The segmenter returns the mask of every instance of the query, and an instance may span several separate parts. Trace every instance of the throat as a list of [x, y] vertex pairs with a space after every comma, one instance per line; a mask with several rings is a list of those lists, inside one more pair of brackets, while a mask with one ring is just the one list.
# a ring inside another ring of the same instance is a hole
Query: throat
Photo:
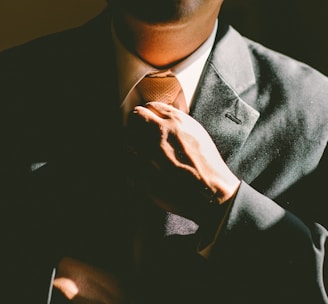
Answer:
[[124, 19], [120, 20], [116, 27], [118, 29], [117, 34], [122, 43], [133, 53], [152, 66], [159, 68], [168, 68], [183, 60], [196, 50], [207, 38], [211, 31], [205, 31], [200, 28], [196, 29], [189, 23], [165, 24], [159, 24], [157, 25], [144, 23], [127, 16]]

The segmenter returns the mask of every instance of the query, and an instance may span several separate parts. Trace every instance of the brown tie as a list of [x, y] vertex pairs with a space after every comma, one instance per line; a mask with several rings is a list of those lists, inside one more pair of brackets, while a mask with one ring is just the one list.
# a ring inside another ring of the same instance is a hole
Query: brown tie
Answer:
[[145, 102], [152, 101], [157, 101], [172, 105], [177, 108], [186, 112], [188, 112], [188, 110], [182, 89], [178, 80], [170, 71], [165, 72], [161, 72], [147, 75], [138, 83], [137, 88], [141, 96]]

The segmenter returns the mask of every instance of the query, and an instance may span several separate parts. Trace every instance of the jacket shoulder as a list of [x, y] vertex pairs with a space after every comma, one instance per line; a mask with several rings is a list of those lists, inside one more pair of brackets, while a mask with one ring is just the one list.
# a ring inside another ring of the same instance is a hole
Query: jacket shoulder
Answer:
[[299, 61], [286, 55], [268, 48], [259, 43], [253, 41], [244, 37], [251, 54], [258, 84], [265, 86], [269, 84], [279, 86], [281, 90], [287, 94], [293, 92], [300, 92], [299, 94], [303, 96], [316, 96], [317, 98], [326, 100], [326, 95], [328, 91], [328, 77], [306, 63]]
[[99, 43], [103, 43], [103, 33], [108, 35], [109, 21], [108, 12], [106, 10], [91, 20], [77, 27], [68, 29], [37, 38], [22, 44], [0, 52], [0, 73], [24, 72], [29, 69], [34, 70], [60, 66], [64, 63], [66, 66], [68, 60], [72, 62], [89, 53], [96, 48], [100, 47]]

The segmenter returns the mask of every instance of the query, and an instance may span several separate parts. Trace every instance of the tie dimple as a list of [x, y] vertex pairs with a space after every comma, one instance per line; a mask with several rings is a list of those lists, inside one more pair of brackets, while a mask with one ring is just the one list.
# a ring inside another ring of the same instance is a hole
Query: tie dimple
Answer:
[[145, 76], [138, 84], [137, 88], [144, 102], [153, 101], [157, 101], [172, 105], [186, 112], [187, 112], [187, 108], [182, 89], [178, 80], [171, 72], [161, 72]]
[[168, 104], [172, 104], [176, 98], [179, 93], [181, 89], [180, 85], [176, 77], [170, 75], [168, 76], [147, 76], [142, 79], [138, 85], [139, 91], [144, 101], [148, 102], [149, 101], [156, 101], [163, 102]]

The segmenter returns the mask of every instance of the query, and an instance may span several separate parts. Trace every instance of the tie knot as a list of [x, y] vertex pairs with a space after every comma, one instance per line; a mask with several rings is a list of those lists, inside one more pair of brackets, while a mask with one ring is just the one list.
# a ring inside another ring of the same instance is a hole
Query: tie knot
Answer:
[[172, 104], [177, 98], [180, 93], [182, 93], [182, 89], [178, 80], [171, 72], [161, 72], [159, 73], [147, 75], [138, 83], [137, 88], [140, 94], [145, 102], [152, 101], [157, 101], [162, 102], [168, 104]]

